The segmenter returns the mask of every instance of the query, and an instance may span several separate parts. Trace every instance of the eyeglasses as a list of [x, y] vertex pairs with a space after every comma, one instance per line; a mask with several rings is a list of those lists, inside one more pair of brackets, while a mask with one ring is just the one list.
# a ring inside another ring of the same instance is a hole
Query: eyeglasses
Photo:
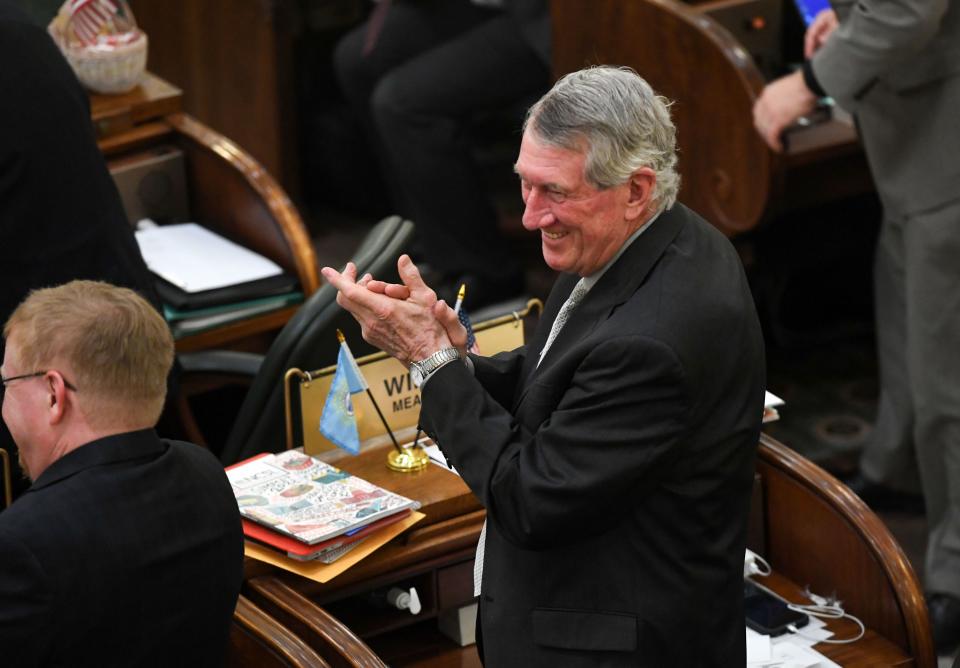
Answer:
[[[44, 376], [50, 371], [38, 371], [32, 373], [24, 374], [5, 378], [0, 375], [0, 401], [2, 401], [5, 391], [7, 383], [17, 380]], [[68, 389], [76, 392], [77, 388], [64, 378], [64, 384]]]

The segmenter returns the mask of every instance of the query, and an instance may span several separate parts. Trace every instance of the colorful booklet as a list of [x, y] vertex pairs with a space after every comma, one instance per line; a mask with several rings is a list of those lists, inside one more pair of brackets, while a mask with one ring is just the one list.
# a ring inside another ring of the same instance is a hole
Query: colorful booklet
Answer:
[[266, 453], [228, 468], [227, 474], [234, 491], [241, 514], [245, 518], [309, 545], [314, 545], [407, 509], [419, 509], [419, 503], [384, 489], [296, 450], [291, 450], [276, 454]]

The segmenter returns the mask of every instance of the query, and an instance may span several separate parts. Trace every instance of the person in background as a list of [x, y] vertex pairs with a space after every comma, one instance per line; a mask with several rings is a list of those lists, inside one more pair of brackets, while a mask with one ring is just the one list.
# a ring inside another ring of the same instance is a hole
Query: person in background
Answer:
[[0, 516], [0, 640], [4, 666], [217, 666], [224, 661], [229, 628], [242, 581], [243, 541], [238, 507], [222, 466], [210, 452], [189, 443], [161, 440], [153, 429], [163, 407], [174, 346], [167, 324], [151, 305], [131, 290], [93, 281], [74, 281], [65, 285], [33, 291], [8, 319], [2, 331], [7, 342], [1, 368], [2, 416], [19, 448], [21, 464], [33, 485]]
[[539, 235], [544, 261], [560, 274], [529, 345], [489, 358], [465, 353], [466, 334], [452, 309], [435, 295], [406, 255], [398, 263], [403, 285], [384, 284], [347, 267], [343, 274], [325, 267], [322, 274], [341, 292], [337, 301], [360, 321], [366, 338], [407, 365], [422, 391], [421, 424], [487, 509], [487, 521], [478, 546], [475, 581], [480, 603], [478, 629], [483, 656], [490, 666], [736, 666], [745, 664], [742, 575], [748, 510], [764, 398], [764, 346], [753, 301], [737, 252], [713, 226], [677, 202], [675, 130], [665, 102], [632, 70], [601, 66], [566, 75], [529, 111], [516, 167], [525, 206], [523, 226]]
[[[74, 279], [102, 280], [134, 289], [159, 307], [152, 278], [142, 259], [118, 193], [98, 147], [90, 115], [89, 98], [46, 30], [34, 24], [13, 0], [0, 0], [0, 88], [4, 100], [0, 107], [0, 323], [4, 321], [32, 289], [58, 285]], [[0, 447], [11, 451], [15, 447], [5, 427], [0, 423]]]
[[960, 357], [952, 353], [960, 343], [960, 308], [957, 303], [957, 287], [960, 283], [960, 119], [960, 3], [942, 0], [834, 2], [835, 7], [819, 13], [806, 33], [804, 69], [768, 84], [753, 108], [756, 128], [773, 150], [782, 150], [781, 132], [814, 106], [819, 96], [830, 95], [841, 107], [854, 114], [884, 211], [874, 269], [876, 323], [881, 391], [875, 430], [860, 460], [860, 474], [850, 481], [851, 488], [876, 507], [887, 506], [917, 487], [917, 472], [924, 499], [929, 533], [923, 574], [938, 652], [952, 652], [960, 641]]
[[462, 282], [467, 282], [472, 309], [522, 293], [524, 284], [521, 266], [509, 251], [498, 229], [498, 219], [465, 129], [478, 112], [502, 111], [540, 95], [550, 84], [549, 13], [546, 0], [381, 0], [367, 23], [345, 36], [335, 49], [334, 64], [337, 77], [353, 112], [360, 118], [369, 143], [376, 154], [396, 211], [416, 222], [423, 259], [434, 269], [438, 291], [451, 300]]

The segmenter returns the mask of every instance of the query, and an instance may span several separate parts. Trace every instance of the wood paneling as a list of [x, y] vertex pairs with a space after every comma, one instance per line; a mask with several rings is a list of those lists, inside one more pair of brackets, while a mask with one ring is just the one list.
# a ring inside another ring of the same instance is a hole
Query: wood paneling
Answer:
[[132, 0], [131, 5], [137, 20], [150, 38], [148, 61], [149, 69], [183, 89], [186, 111], [243, 147], [290, 191], [296, 194], [298, 171], [296, 153], [296, 117], [293, 96], [293, 41], [297, 26], [297, 3], [290, 0]]

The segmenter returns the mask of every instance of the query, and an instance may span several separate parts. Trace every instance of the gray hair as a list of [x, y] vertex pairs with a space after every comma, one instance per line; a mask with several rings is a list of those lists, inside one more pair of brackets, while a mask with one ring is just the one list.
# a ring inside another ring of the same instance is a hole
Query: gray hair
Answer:
[[528, 110], [523, 131], [531, 127], [539, 139], [551, 145], [568, 150], [583, 150], [583, 140], [587, 142], [584, 175], [588, 182], [601, 190], [625, 183], [632, 172], [643, 167], [651, 168], [656, 173], [656, 185], [652, 195], [659, 211], [674, 205], [680, 185], [680, 177], [676, 170], [676, 133], [669, 111], [670, 101], [656, 94], [646, 81], [629, 67], [598, 66], [570, 73], [558, 80], [551, 90]]

